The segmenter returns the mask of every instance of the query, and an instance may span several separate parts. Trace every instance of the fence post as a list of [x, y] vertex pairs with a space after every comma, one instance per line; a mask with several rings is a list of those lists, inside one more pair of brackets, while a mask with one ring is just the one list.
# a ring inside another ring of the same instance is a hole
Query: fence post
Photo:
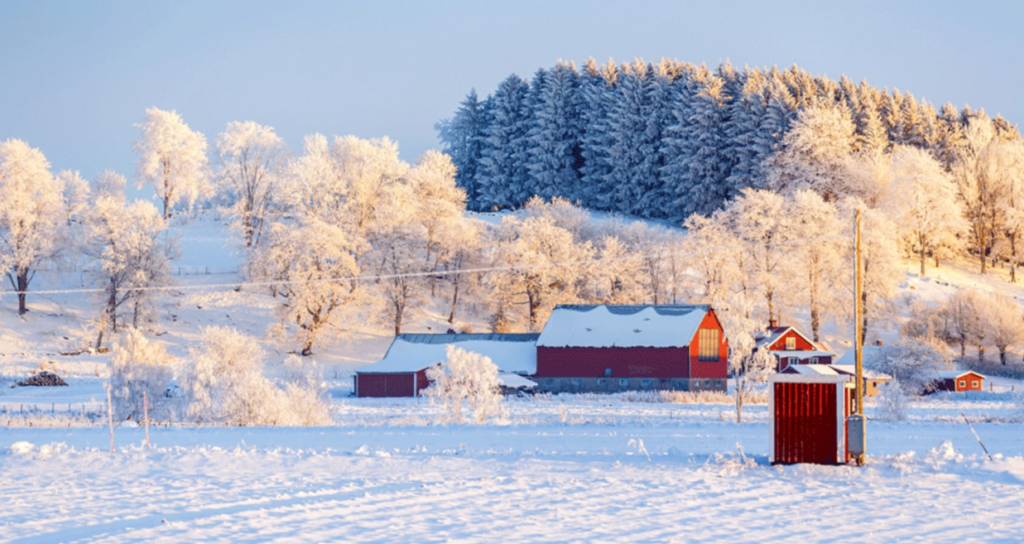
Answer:
[[148, 450], [150, 449], [149, 432], [148, 408], [147, 395], [146, 391], [143, 391], [144, 409], [144, 417], [146, 448]]
[[110, 436], [111, 447], [110, 449], [111, 453], [114, 453], [114, 443], [113, 420], [112, 407], [111, 392], [111, 388], [109, 382], [106, 387], [108, 406], [108, 420], [109, 424]]

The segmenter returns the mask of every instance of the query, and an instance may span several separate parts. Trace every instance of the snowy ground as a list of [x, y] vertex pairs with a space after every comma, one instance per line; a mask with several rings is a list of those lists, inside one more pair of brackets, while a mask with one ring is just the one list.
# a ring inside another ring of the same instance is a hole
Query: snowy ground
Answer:
[[[439, 427], [428, 424], [433, 408], [413, 401], [345, 401], [338, 419], [364, 423], [329, 428], [259, 429], [170, 427], [151, 429], [153, 450], [142, 449], [143, 429], [126, 427], [116, 429], [117, 450], [110, 454], [107, 428], [0, 429], [0, 542], [358, 541], [363, 542], [515, 541], [535, 542], [763, 540], [972, 540], [1019, 541], [1024, 524], [1024, 435], [1020, 425], [979, 421], [973, 425], [996, 459], [985, 457], [969, 428], [955, 418], [946, 402], [917, 403], [910, 423], [870, 425], [871, 460], [867, 468], [809, 466], [773, 467], [767, 464], [768, 440], [764, 406], [748, 406], [746, 424], [730, 422], [731, 406], [627, 403], [558, 397], [548, 400], [510, 403], [510, 425]], [[1008, 405], [1000, 399], [960, 402], [974, 420], [1004, 416]], [[423, 417], [423, 422], [388, 419], [401, 413]]]

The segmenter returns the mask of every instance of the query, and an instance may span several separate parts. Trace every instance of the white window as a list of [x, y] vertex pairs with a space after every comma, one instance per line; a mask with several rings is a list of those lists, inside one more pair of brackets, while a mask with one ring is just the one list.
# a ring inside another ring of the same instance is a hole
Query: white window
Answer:
[[975, 380], [972, 380], [972, 387], [975, 388], [979, 387], [979, 382]]
[[810, 358], [810, 364], [818, 364], [819, 360], [818, 357], [814, 357]]
[[620, 379], [619, 381], [619, 385], [623, 387], [625, 387], [629, 385], [629, 380], [627, 379]]
[[960, 380], [959, 383], [959, 387], [965, 387], [966, 385], [966, 381], [964, 380]]
[[786, 340], [786, 350], [788, 351], [792, 351], [796, 350], [796, 341], [795, 337], [787, 337]]

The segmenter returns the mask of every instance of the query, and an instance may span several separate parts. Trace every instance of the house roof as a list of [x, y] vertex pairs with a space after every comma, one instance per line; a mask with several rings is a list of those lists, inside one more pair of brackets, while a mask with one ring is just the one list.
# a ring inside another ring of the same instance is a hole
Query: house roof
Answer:
[[[888, 375], [865, 367], [862, 371], [864, 377], [869, 379], [884, 380], [890, 380], [893, 378]], [[844, 374], [855, 376], [856, 372], [855, 365], [839, 364], [833, 364], [832, 367], [837, 371]]]
[[400, 334], [396, 336], [384, 357], [379, 361], [360, 368], [357, 373], [368, 374], [417, 372], [447, 359], [446, 348], [449, 344], [489, 357], [501, 372], [532, 375], [536, 373], [536, 341], [539, 334], [491, 334]]
[[968, 370], [969, 371], [955, 370], [951, 371], [942, 371], [938, 372], [939, 379], [955, 379], [968, 374], [973, 374], [978, 376], [984, 379], [988, 378], [987, 377], [977, 372]]
[[[885, 350], [892, 346], [863, 345], [863, 363], [866, 365], [872, 365], [880, 360], [884, 356]], [[844, 365], [855, 365], [855, 349], [849, 349], [846, 353], [835, 362], [835, 364]]]
[[756, 339], [756, 347], [769, 346], [773, 344], [786, 334], [791, 331], [813, 346], [819, 351], [829, 352], [830, 351], [827, 345], [824, 346], [818, 345], [794, 327], [790, 326], [780, 326], [767, 329], [767, 334], [763, 335]]
[[707, 305], [560, 305], [555, 308], [547, 322], [537, 342], [537, 347], [683, 347], [689, 345], [705, 316], [712, 309]]
[[[800, 364], [787, 367], [785, 372], [794, 374], [811, 375], [855, 376], [855, 370], [853, 366], [849, 365]], [[865, 378], [877, 380], [891, 380], [891, 377], [882, 373], [867, 369], [862, 370]]]
[[799, 351], [775, 350], [768, 352], [778, 357], [805, 359], [816, 357], [830, 357], [835, 355], [833, 352], [815, 350]]

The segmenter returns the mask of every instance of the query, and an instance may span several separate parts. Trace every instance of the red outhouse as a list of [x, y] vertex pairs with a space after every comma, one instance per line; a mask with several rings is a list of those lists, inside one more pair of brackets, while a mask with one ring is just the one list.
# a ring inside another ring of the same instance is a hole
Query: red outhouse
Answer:
[[773, 376], [769, 385], [769, 420], [771, 441], [769, 459], [772, 464], [812, 463], [823, 464], [841, 464], [849, 461], [848, 440], [846, 419], [851, 413], [853, 405], [853, 382], [849, 376], [778, 374]]

